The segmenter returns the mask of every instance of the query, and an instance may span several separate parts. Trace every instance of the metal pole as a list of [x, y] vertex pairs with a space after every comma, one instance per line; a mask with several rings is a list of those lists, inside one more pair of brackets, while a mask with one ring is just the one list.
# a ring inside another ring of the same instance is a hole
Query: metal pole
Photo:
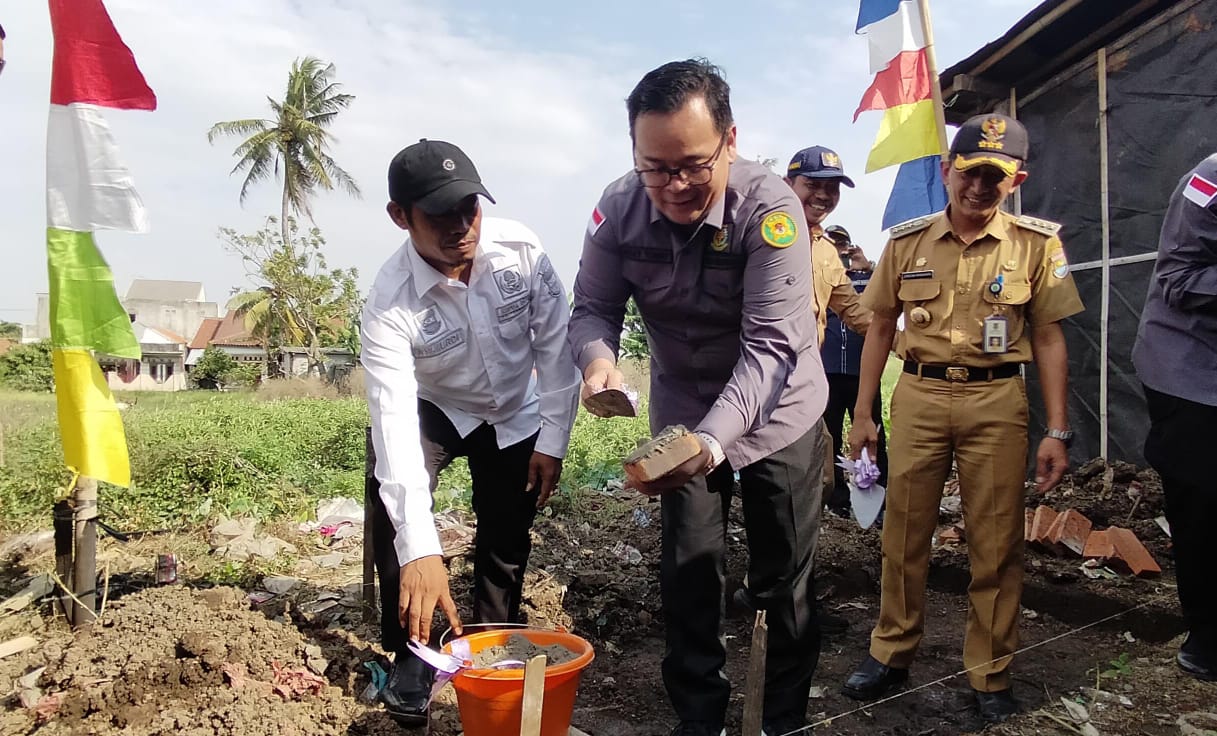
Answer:
[[97, 538], [96, 527], [98, 491], [96, 480], [82, 476], [77, 479], [73, 499], [73, 514], [74, 532], [73, 589], [78, 602], [74, 602], [72, 622], [74, 628], [81, 628], [89, 625], [96, 619], [96, 546]]
[[1106, 48], [1099, 48], [1097, 59], [1100, 151], [1100, 184], [1102, 239], [1101, 248], [1102, 280], [1100, 322], [1100, 380], [1099, 403], [1100, 435], [1099, 454], [1105, 461], [1108, 456], [1109, 415], [1108, 410], [1109, 369], [1109, 323], [1111, 266], [1110, 261], [1109, 155], [1107, 80], [1107, 57]]

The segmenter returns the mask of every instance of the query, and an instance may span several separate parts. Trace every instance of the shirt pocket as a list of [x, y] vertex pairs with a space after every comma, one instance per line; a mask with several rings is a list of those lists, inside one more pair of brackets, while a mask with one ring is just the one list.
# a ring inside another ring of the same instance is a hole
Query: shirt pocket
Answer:
[[516, 339], [528, 331], [531, 308], [530, 295], [526, 293], [524, 295], [498, 306], [495, 311], [495, 329], [502, 339], [509, 341]]
[[913, 280], [901, 281], [897, 295], [900, 301], [906, 303], [917, 303], [930, 301], [937, 298], [941, 292], [941, 282], [929, 279], [917, 279]]
[[416, 371], [424, 375], [438, 375], [450, 372], [467, 354], [468, 329], [458, 328], [445, 333], [428, 342], [417, 342], [411, 347]]
[[1007, 321], [1007, 344], [1012, 347], [1025, 333], [1025, 308], [1032, 295], [1031, 285], [1028, 281], [1015, 279], [1003, 283], [1001, 291], [995, 295], [986, 283], [982, 293], [982, 300], [978, 305], [981, 312], [977, 317], [983, 323], [984, 319], [992, 315], [1004, 316]]

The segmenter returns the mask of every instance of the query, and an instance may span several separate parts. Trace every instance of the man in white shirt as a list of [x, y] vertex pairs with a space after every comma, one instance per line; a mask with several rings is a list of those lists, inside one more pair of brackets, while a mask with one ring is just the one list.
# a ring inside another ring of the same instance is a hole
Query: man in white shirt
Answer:
[[518, 616], [532, 520], [556, 487], [575, 416], [581, 379], [566, 346], [569, 310], [565, 290], [534, 233], [516, 221], [482, 217], [479, 196], [494, 202], [469, 158], [453, 144], [425, 139], [398, 152], [390, 166], [388, 215], [410, 236], [377, 275], [362, 316], [362, 350], [380, 491], [373, 499], [373, 544], [381, 582], [383, 647], [396, 653], [396, 664], [381, 698], [393, 718], [403, 725], [425, 725], [432, 671], [406, 649], [409, 638], [428, 643], [434, 610], [438, 606], [458, 634], [461, 628], [432, 514], [432, 495], [438, 473], [456, 457], [467, 457], [473, 482], [472, 505], [478, 521], [474, 566], [473, 619], [479, 622], [513, 622]]

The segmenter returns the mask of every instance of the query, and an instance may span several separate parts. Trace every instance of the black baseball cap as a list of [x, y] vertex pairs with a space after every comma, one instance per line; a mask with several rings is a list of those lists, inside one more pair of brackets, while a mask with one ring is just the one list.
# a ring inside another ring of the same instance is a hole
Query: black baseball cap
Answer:
[[1003, 171], [1009, 177], [1018, 173], [1029, 154], [1029, 143], [1027, 131], [1021, 123], [1013, 118], [998, 114], [973, 116], [958, 129], [950, 149], [952, 164], [956, 170], [962, 171], [983, 165], [991, 165]]
[[825, 235], [831, 239], [839, 245], [849, 245], [853, 243], [850, 235], [844, 227], [839, 225], [832, 225], [825, 229]]
[[423, 139], [403, 149], [395, 155], [389, 167], [388, 184], [390, 199], [400, 205], [415, 204], [428, 214], [436, 215], [451, 211], [465, 198], [472, 194], [482, 195], [494, 204], [494, 199], [485, 188], [473, 163], [459, 147], [447, 142]]
[[835, 151], [821, 146], [813, 146], [800, 151], [793, 156], [789, 165], [787, 175], [790, 179], [797, 176], [820, 179], [838, 179], [849, 188], [854, 188], [854, 183], [844, 172], [840, 158]]

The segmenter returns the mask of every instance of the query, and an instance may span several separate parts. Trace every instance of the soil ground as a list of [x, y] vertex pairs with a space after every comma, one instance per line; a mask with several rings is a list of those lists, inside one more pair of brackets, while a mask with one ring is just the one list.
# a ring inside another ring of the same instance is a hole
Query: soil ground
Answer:
[[[317, 535], [279, 534], [300, 548], [300, 562], [284, 561], [299, 585], [260, 604], [248, 596], [258, 585], [207, 587], [216, 565], [196, 538], [166, 536], [126, 543], [103, 540], [98, 564], [109, 572], [108, 600], [99, 622], [74, 635], [49, 603], [0, 618], [0, 641], [31, 634], [39, 645], [0, 660], [0, 734], [285, 734], [399, 734], [403, 731], [361, 697], [372, 679], [366, 663], [389, 664], [378, 644], [378, 624], [360, 611], [359, 537], [345, 540], [338, 567], [318, 567], [307, 555], [323, 553]], [[1165, 570], [1159, 579], [1089, 578], [1079, 561], [1028, 549], [1021, 652], [1011, 669], [1023, 714], [985, 733], [1013, 735], [1084, 733], [1060, 699], [1084, 705], [1092, 726], [1102, 734], [1200, 734], [1217, 726], [1217, 686], [1182, 676], [1172, 661], [1184, 628], [1178, 612], [1168, 538], [1153, 520], [1162, 514], [1161, 488], [1153, 474], [1117, 464], [1108, 475], [1092, 463], [1038, 503], [1078, 509], [1101, 527], [1118, 524], [1135, 530]], [[533, 625], [568, 627], [594, 644], [597, 658], [584, 674], [573, 723], [593, 736], [662, 736], [675, 724], [659, 677], [664, 635], [658, 588], [659, 505], [612, 485], [580, 496], [574, 512], [561, 518], [539, 517], [534, 529], [535, 550], [527, 580], [525, 612]], [[941, 546], [933, 551], [926, 630], [907, 691], [892, 700], [863, 706], [840, 695], [839, 686], [864, 654], [878, 605], [879, 532], [827, 515], [821, 539], [817, 587], [822, 608], [848, 620], [849, 630], [824, 642], [808, 714], [814, 733], [941, 736], [982, 731], [960, 663], [969, 578], [966, 543]], [[735, 684], [728, 733], [739, 733], [752, 614], [733, 610], [725, 620], [729, 675]], [[9, 556], [0, 569], [0, 598], [19, 591], [31, 574], [54, 568], [51, 553]], [[449, 686], [432, 710], [431, 735], [459, 735], [459, 715]], [[738, 587], [746, 566], [746, 542], [738, 515], [729, 526], [731, 587]], [[179, 585], [155, 586], [153, 580], [155, 554], [169, 550], [181, 557]], [[453, 560], [454, 592], [468, 591], [469, 563]], [[18, 678], [45, 666], [25, 695], [23, 706]], [[944, 511], [944, 526], [959, 519]]]

